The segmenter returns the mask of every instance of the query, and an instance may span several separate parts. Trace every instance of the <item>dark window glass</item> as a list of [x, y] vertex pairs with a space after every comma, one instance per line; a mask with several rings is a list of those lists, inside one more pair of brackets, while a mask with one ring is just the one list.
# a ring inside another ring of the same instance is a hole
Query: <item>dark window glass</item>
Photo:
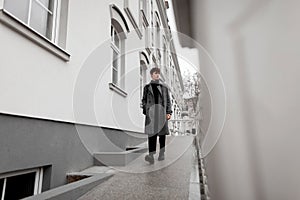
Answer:
[[7, 178], [5, 195], [5, 200], [12, 200], [24, 198], [30, 196], [32, 196], [34, 193], [34, 187], [35, 177], [36, 173], [34, 172], [32, 173], [30, 173], [12, 177], [9, 177]]
[[114, 50], [113, 51], [113, 83], [116, 84], [118, 83], [118, 77], [119, 63], [119, 59], [121, 59], [117, 56], [119, 56], [117, 52]]
[[0, 199], [2, 194], [3, 193], [3, 189], [4, 179], [0, 179]]

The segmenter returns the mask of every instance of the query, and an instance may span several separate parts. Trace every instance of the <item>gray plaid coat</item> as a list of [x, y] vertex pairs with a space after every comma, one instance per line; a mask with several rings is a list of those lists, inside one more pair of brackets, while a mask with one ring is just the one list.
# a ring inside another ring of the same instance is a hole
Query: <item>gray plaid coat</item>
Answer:
[[154, 135], [152, 134], [165, 135], [169, 135], [168, 121], [166, 118], [166, 114], [172, 114], [172, 111], [170, 98], [169, 93], [169, 89], [167, 85], [160, 81], [159, 82], [158, 89], [159, 91], [158, 104], [155, 104], [154, 94], [152, 88], [151, 84], [152, 80], [151, 82], [144, 86], [143, 91], [142, 106], [143, 110], [143, 114], [146, 116], [145, 121], [145, 128], [144, 130], [145, 134]]

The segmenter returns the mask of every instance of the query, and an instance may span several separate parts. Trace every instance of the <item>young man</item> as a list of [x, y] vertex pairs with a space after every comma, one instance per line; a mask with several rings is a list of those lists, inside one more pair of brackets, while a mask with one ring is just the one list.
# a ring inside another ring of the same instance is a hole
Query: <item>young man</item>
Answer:
[[146, 115], [145, 122], [145, 133], [148, 134], [148, 141], [149, 155], [146, 155], [145, 160], [152, 164], [154, 163], [154, 154], [156, 153], [156, 149], [157, 137], [159, 137], [160, 149], [159, 155], [158, 159], [159, 161], [164, 160], [165, 147], [166, 137], [169, 133], [168, 125], [168, 121], [171, 117], [172, 111], [171, 104], [168, 87], [164, 83], [160, 81], [160, 68], [155, 67], [150, 70], [150, 74], [152, 79], [151, 82], [146, 85], [143, 90], [142, 107], [143, 105], [143, 114]]

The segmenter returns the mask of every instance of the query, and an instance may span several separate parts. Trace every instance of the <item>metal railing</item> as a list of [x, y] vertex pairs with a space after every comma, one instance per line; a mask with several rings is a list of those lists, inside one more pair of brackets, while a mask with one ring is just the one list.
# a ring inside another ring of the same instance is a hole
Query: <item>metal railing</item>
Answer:
[[180, 136], [187, 135], [197, 135], [197, 124], [195, 120], [193, 119], [173, 119], [169, 120], [169, 130], [171, 135], [177, 136], [182, 135]]

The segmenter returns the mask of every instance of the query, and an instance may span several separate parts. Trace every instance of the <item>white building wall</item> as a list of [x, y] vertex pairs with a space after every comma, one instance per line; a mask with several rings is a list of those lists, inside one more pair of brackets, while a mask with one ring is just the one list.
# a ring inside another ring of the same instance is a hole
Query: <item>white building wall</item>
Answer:
[[[139, 1], [103, 0], [91, 0], [85, 1], [73, 0], [69, 2], [67, 27], [60, 27], [67, 29], [66, 44], [66, 50], [71, 56], [68, 63], [3, 24], [0, 27], [1, 44], [5, 47], [0, 49], [1, 60], [0, 87], [1, 95], [0, 112], [4, 113], [63, 121], [102, 126], [142, 132], [144, 118], [140, 107], [139, 74], [140, 60], [139, 53], [145, 50], [145, 32], [141, 31], [144, 36], [139, 38], [139, 31], [134, 30], [139, 24]], [[122, 96], [110, 89], [108, 84], [112, 81], [112, 70], [110, 66], [112, 58], [112, 51], [110, 45], [111, 5], [117, 6], [123, 15], [130, 29], [125, 40], [125, 90], [127, 97]], [[153, 17], [156, 10], [160, 14], [156, 0], [152, 0], [153, 10]], [[79, 87], [86, 87], [83, 95], [78, 95]], [[132, 15], [131, 21], [125, 11], [127, 7]], [[147, 74], [147, 82], [150, 81], [149, 68]], [[87, 80], [80, 83], [82, 77]], [[152, 18], [148, 18], [150, 26]], [[151, 3], [149, 2], [148, 8], [151, 9]], [[84, 74], [87, 69], [89, 74]], [[151, 64], [153, 59], [149, 58]]]
[[[139, 104], [140, 100], [139, 93], [136, 89], [139, 85], [139, 51], [132, 52], [126, 59], [126, 70], [128, 77], [126, 77], [125, 90], [129, 95], [125, 98], [109, 89], [108, 83], [111, 82], [111, 70], [109, 66], [103, 65], [103, 63], [110, 63], [111, 55], [111, 49], [109, 45], [110, 35], [110, 14], [109, 5], [114, 4], [121, 10], [131, 30], [125, 43], [128, 49], [138, 42], [141, 41], [133, 27], [124, 10], [124, 1], [102, 1], [90, 0], [88, 1], [69, 1], [69, 7], [67, 33], [66, 50], [71, 56], [70, 61], [66, 62], [52, 54], [3, 24], [0, 27], [0, 35], [2, 47], [0, 51], [1, 58], [0, 89], [1, 93], [0, 110], [3, 113], [8, 113], [27, 116], [96, 125], [95, 122], [80, 117], [80, 120], [74, 118], [73, 97], [77, 79], [80, 74], [83, 67], [93, 66], [97, 65], [101, 69], [99, 72], [105, 71], [95, 92], [96, 102], [96, 112], [99, 119], [98, 124], [108, 127], [117, 127], [114, 121], [114, 117], [118, 116], [117, 122], [127, 118], [127, 112], [120, 112], [115, 116], [112, 111], [112, 107], [117, 111], [128, 107], [130, 101], [130, 112], [137, 124], [143, 124], [143, 118]], [[89, 56], [101, 45], [106, 45], [107, 51], [102, 55], [96, 59]], [[124, 123], [122, 128], [135, 131], [142, 131], [141, 127], [128, 123]], [[137, 16], [138, 10], [132, 9], [133, 14]], [[101, 95], [101, 101], [97, 99]]]

